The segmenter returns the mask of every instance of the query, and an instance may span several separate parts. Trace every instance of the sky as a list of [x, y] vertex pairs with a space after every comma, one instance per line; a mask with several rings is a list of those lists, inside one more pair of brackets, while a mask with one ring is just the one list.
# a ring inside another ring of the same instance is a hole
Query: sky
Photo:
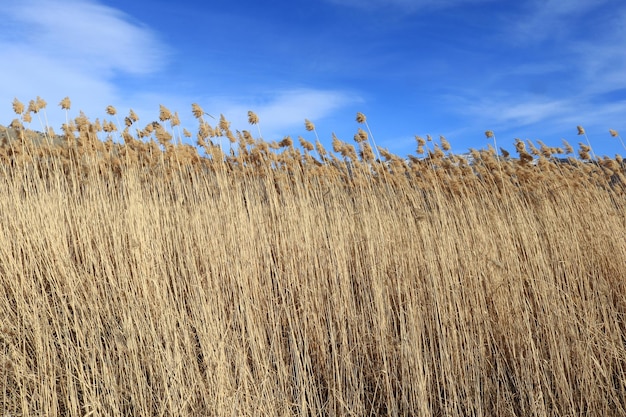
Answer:
[[[160, 104], [179, 113], [183, 127], [195, 133], [198, 125], [191, 112], [191, 103], [197, 103], [212, 116], [224, 115], [235, 129], [260, 133], [246, 121], [250, 109], [261, 119], [258, 126], [265, 141], [280, 140], [287, 135], [315, 140], [314, 132], [305, 130], [304, 118], [314, 122], [319, 139], [328, 146], [333, 133], [350, 143], [359, 126], [355, 114], [362, 111], [377, 145], [401, 156], [416, 153], [415, 135], [445, 136], [456, 153], [485, 148], [494, 141], [485, 137], [485, 130], [493, 130], [498, 146], [514, 152], [514, 138], [540, 140], [550, 146], [560, 146], [563, 138], [573, 145], [589, 141], [596, 155], [626, 155], [626, 151], [619, 139], [608, 134], [611, 128], [626, 136], [626, 3], [622, 0], [266, 0], [179, 1], [153, 0], [1, 0], [0, 5], [0, 125], [8, 125], [16, 116], [11, 107], [14, 97], [25, 103], [40, 96], [49, 106], [31, 122], [33, 130], [48, 125], [59, 131], [67, 115], [57, 104], [67, 95], [73, 103], [68, 117], [77, 117], [82, 110], [91, 120], [109, 118], [104, 109], [113, 104], [122, 118], [133, 108], [142, 127], [158, 118]], [[587, 137], [577, 135], [577, 125], [584, 126]]]

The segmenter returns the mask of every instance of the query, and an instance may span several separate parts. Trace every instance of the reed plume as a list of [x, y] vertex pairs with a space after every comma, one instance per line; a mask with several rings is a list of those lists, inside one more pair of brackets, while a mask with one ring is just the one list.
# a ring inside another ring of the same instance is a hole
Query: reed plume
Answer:
[[21, 115], [25, 111], [25, 107], [23, 103], [22, 103], [16, 98], [15, 98], [12, 105], [14, 111], [17, 115]]

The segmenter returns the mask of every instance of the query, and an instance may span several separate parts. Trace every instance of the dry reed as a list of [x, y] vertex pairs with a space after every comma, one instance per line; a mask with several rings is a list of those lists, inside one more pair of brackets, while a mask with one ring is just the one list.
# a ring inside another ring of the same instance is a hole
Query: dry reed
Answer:
[[[534, 157], [521, 140], [514, 144], [520, 158], [499, 158], [494, 148], [474, 151], [472, 158], [444, 153], [436, 143], [425, 158], [402, 158], [370, 145], [371, 132], [357, 131], [359, 150], [335, 137], [333, 153], [300, 137], [303, 154], [288, 136], [274, 146], [245, 133], [228, 154], [210, 140], [217, 135], [234, 135], [223, 115], [214, 129], [203, 120], [204, 111], [196, 104], [192, 110], [198, 121], [198, 148], [174, 142], [163, 123], [176, 115], [162, 106], [160, 119], [136, 137], [125, 131], [123, 143], [98, 137], [114, 130], [115, 125], [96, 125], [80, 115], [65, 135], [46, 142], [27, 129], [0, 128], [0, 410], [7, 415], [121, 416], [184, 415], [359, 416], [363, 415], [506, 416], [624, 415], [626, 411], [626, 237], [625, 165], [621, 158], [559, 161], [544, 150]], [[443, 150], [451, 148], [445, 138], [440, 138]], [[417, 137], [418, 152], [427, 144]], [[16, 99], [15, 113], [25, 113]], [[307, 119], [306, 130], [316, 131]]]

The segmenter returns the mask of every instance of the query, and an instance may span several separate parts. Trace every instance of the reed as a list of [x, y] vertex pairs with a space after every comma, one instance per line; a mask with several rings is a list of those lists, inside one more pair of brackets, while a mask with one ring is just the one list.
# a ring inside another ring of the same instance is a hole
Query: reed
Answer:
[[[515, 141], [518, 157], [501, 157], [493, 147], [472, 151], [472, 158], [454, 153], [444, 137], [424, 155], [404, 158], [371, 146], [371, 132], [356, 131], [357, 148], [334, 137], [333, 152], [324, 149], [310, 120], [304, 128], [315, 133], [316, 143], [286, 137], [273, 144], [246, 133], [235, 133], [222, 115], [214, 128], [205, 121], [205, 113], [196, 103], [191, 110], [198, 120], [197, 147], [172, 140], [175, 114], [162, 106], [161, 120], [130, 133], [139, 118], [131, 111], [120, 142], [107, 137], [116, 124], [91, 122], [83, 114], [66, 123], [66, 134], [46, 142], [39, 134], [19, 125], [0, 130], [0, 410], [7, 415], [119, 416], [196, 415], [346, 416], [353, 415], [495, 416], [622, 415], [626, 413], [626, 286], [623, 269], [626, 264], [626, 167], [621, 157], [571, 159], [565, 164], [543, 143], [536, 154], [527, 142]], [[223, 136], [236, 138], [228, 153], [212, 140]], [[15, 112], [22, 117], [26, 110], [14, 101]], [[258, 116], [251, 112], [249, 123], [258, 124]], [[418, 153], [427, 141], [417, 137]]]

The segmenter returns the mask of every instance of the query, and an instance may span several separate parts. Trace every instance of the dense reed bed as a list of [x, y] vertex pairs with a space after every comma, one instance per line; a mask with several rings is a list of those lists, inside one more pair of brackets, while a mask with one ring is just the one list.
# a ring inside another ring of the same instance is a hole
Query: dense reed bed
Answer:
[[[175, 114], [162, 107], [160, 121], [130, 133], [138, 118], [132, 113], [123, 123], [91, 122], [83, 115], [67, 123], [62, 136], [25, 130], [21, 122], [46, 105], [37, 101], [26, 109], [13, 102], [20, 119], [4, 130], [0, 154], [0, 412], [12, 416], [158, 415], [377, 416], [618, 416], [626, 414], [626, 167], [621, 159], [593, 157], [589, 145], [581, 145], [577, 159], [556, 160], [557, 149], [517, 141], [515, 159], [489, 148], [473, 152], [471, 158], [452, 153], [444, 137], [435, 144], [417, 137], [419, 155], [402, 158], [375, 147], [370, 132], [358, 129], [354, 145], [334, 138], [332, 153], [312, 138], [268, 143], [248, 132], [233, 132], [223, 117], [212, 125], [197, 104], [192, 108], [199, 122], [196, 147], [180, 144]], [[307, 131], [315, 137], [315, 126], [307, 120]], [[367, 131], [365, 116], [357, 117]]]

